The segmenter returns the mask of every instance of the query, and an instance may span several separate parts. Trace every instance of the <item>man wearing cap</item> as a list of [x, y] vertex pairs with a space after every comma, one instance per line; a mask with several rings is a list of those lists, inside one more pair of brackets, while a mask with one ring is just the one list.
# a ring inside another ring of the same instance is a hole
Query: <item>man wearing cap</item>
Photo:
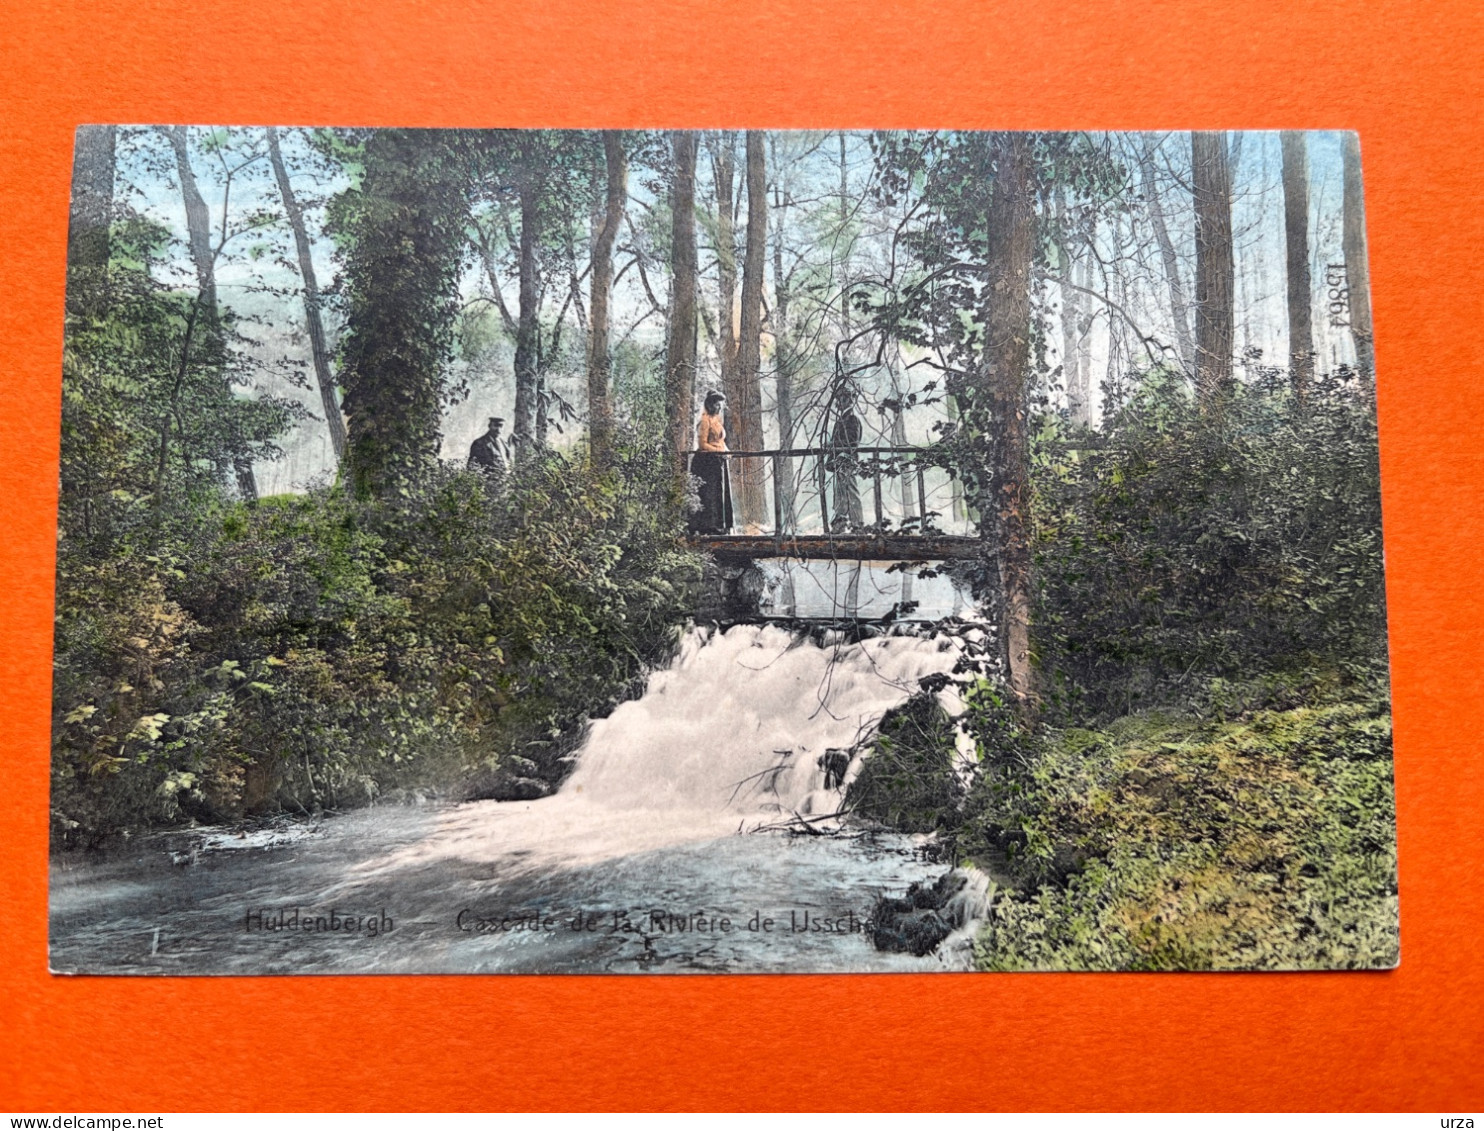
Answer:
[[503, 476], [506, 469], [506, 464], [499, 433], [504, 422], [502, 418], [490, 417], [488, 431], [476, 439], [471, 446], [468, 462], [469, 469], [481, 471], [488, 475]]

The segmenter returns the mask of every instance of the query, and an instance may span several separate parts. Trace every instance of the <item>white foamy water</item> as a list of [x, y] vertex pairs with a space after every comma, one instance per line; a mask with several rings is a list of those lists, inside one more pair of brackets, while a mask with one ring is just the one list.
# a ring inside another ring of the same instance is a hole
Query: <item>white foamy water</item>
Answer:
[[910, 636], [885, 636], [855, 644], [822, 646], [773, 626], [738, 626], [713, 637], [705, 630], [692, 630], [671, 668], [653, 675], [643, 698], [622, 705], [593, 727], [564, 791], [613, 808], [699, 810], [746, 814], [768, 809], [799, 810], [824, 780], [820, 759], [827, 751], [854, 748], [886, 712], [916, 692], [923, 677], [950, 669], [958, 655], [949, 641]]
[[576, 767], [558, 795], [530, 802], [478, 802], [458, 807], [445, 816], [439, 835], [364, 866], [363, 872], [423, 865], [436, 858], [498, 862], [508, 874], [585, 865], [680, 844], [726, 836], [800, 817], [820, 818], [839, 810], [844, 789], [828, 788], [822, 758], [831, 749], [853, 754], [887, 711], [917, 693], [921, 678], [950, 670], [959, 654], [953, 641], [908, 635], [880, 637], [853, 644], [819, 644], [775, 626], [740, 625], [721, 633], [707, 628], [692, 629], [669, 668], [651, 674], [645, 693], [594, 723], [576, 758]]

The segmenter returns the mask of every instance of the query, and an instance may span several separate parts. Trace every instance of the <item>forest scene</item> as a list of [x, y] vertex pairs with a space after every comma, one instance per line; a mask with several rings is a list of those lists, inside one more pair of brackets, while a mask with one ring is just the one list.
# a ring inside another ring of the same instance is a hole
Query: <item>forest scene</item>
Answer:
[[[1349, 133], [537, 130], [83, 126], [77, 136], [68, 245], [58, 530], [51, 808], [53, 969], [128, 973], [1351, 969], [1398, 963], [1396, 843], [1374, 364], [1359, 139]], [[339, 941], [309, 923], [377, 922]]]

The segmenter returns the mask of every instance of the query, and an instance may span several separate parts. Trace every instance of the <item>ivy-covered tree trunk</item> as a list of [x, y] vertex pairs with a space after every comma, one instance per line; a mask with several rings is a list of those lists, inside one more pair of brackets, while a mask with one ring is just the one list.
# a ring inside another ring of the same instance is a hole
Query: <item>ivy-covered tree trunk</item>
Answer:
[[358, 494], [369, 497], [392, 493], [436, 458], [440, 441], [441, 401], [458, 305], [457, 284], [463, 249], [467, 209], [466, 177], [449, 135], [431, 130], [387, 129], [375, 131], [365, 145], [363, 186], [346, 197], [349, 228], [344, 273], [347, 286], [347, 315], [341, 379], [345, 390], [350, 478]]
[[1231, 181], [1225, 132], [1192, 132], [1192, 179], [1196, 226], [1196, 389], [1200, 402], [1207, 411], [1217, 411], [1230, 394], [1233, 380], [1234, 270], [1231, 218]]
[[[214, 276], [216, 253], [211, 244], [211, 219], [209, 210], [200, 192], [189, 157], [187, 127], [174, 125], [165, 131], [174, 152], [187, 223], [188, 243], [198, 280], [199, 336], [206, 342], [213, 364], [224, 363], [226, 351]], [[257, 502], [258, 494], [251, 458], [240, 453], [233, 456], [233, 468], [239, 493], [244, 501]]]
[[689, 131], [675, 131], [671, 136], [674, 167], [670, 188], [671, 222], [671, 290], [667, 336], [665, 383], [667, 422], [667, 446], [674, 454], [677, 479], [685, 475], [685, 454], [692, 446], [693, 386], [696, 368], [697, 304], [697, 250], [695, 226], [695, 179], [698, 135]]
[[[760, 450], [765, 446], [760, 386], [762, 293], [767, 237], [766, 174], [762, 131], [747, 131], [745, 145], [748, 210], [741, 292], [740, 328], [734, 383], [736, 398], [732, 418], [738, 428], [736, 438], [729, 437], [729, 446], [739, 450]], [[743, 522], [751, 530], [761, 526], [768, 520], [764, 459], [755, 458], [736, 461]]]
[[1300, 131], [1281, 131], [1283, 194], [1284, 198], [1287, 298], [1291, 384], [1295, 394], [1301, 401], [1305, 398], [1314, 373], [1314, 352], [1312, 330], [1312, 289], [1310, 271], [1308, 229], [1309, 217], [1309, 172], [1306, 135]]
[[609, 345], [609, 307], [613, 274], [612, 253], [623, 217], [627, 191], [627, 161], [621, 131], [603, 132], [606, 173], [606, 191], [603, 218], [592, 249], [591, 290], [587, 373], [590, 441], [594, 466], [602, 467], [609, 457], [613, 419], [610, 391], [612, 363]]
[[1343, 186], [1343, 224], [1342, 241], [1347, 283], [1350, 325], [1355, 344], [1358, 370], [1367, 374], [1374, 374], [1374, 353], [1363, 192], [1358, 134], [1347, 131], [1342, 142]]
[[996, 147], [996, 167], [986, 226], [987, 284], [983, 295], [984, 346], [975, 399], [984, 398], [989, 410], [990, 506], [1000, 567], [1001, 597], [998, 620], [998, 644], [1006, 680], [1016, 708], [1025, 713], [1035, 709], [1029, 626], [1032, 597], [1032, 567], [1026, 389], [1029, 370], [1031, 273], [1035, 231], [1034, 188], [1029, 136], [1021, 131], [1002, 134]]
[[330, 438], [337, 463], [343, 461], [347, 442], [346, 429], [330, 367], [329, 356], [320, 311], [321, 303], [310, 243], [303, 219], [303, 213], [292, 187], [281, 152], [277, 129], [269, 126], [266, 131], [269, 154], [280, 193], [295, 241], [298, 263], [302, 281], [306, 324], [311, 348], [311, 356]]

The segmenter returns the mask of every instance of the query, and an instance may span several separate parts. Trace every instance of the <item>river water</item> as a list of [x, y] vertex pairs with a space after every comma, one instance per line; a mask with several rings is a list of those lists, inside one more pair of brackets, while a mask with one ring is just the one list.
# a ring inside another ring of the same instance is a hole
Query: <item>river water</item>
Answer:
[[957, 655], [948, 641], [905, 635], [822, 645], [775, 627], [737, 626], [726, 632], [692, 630], [671, 667], [652, 676], [645, 694], [593, 724], [570, 777], [557, 795], [536, 801], [381, 806], [329, 818], [282, 820], [251, 829], [195, 829], [144, 838], [100, 860], [71, 855], [52, 860], [50, 961], [58, 972], [155, 974], [372, 973], [818, 972], [960, 968], [961, 950], [920, 958], [876, 951], [863, 928], [878, 897], [942, 874], [920, 838], [866, 832], [834, 820], [843, 792], [825, 773], [829, 751], [846, 751], [852, 775], [860, 761], [848, 753], [889, 708], [907, 699], [924, 676], [950, 669]]

